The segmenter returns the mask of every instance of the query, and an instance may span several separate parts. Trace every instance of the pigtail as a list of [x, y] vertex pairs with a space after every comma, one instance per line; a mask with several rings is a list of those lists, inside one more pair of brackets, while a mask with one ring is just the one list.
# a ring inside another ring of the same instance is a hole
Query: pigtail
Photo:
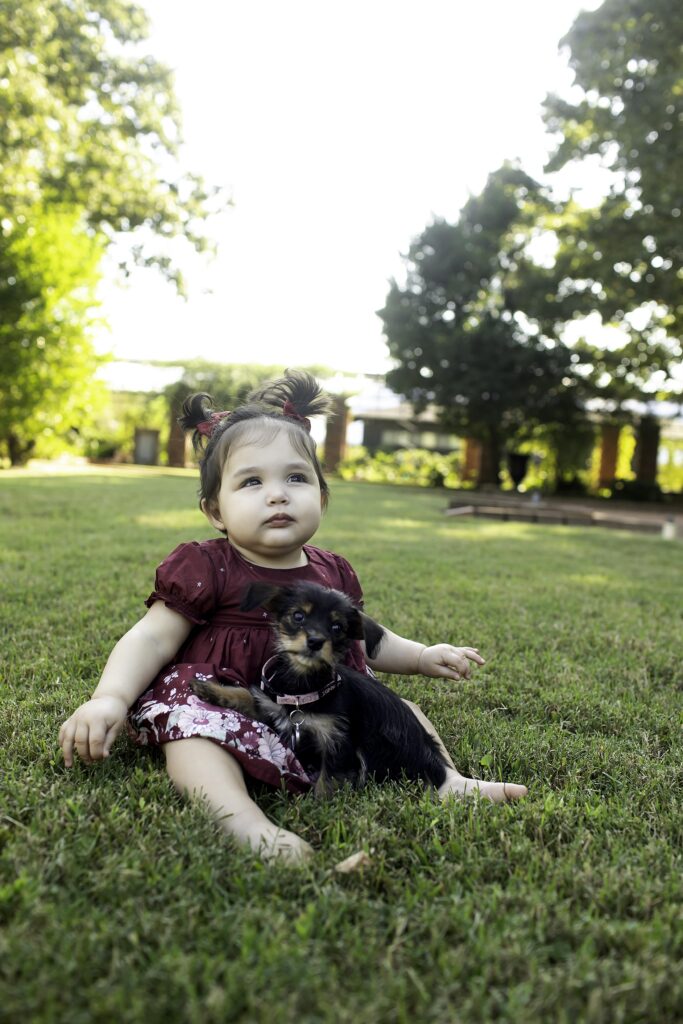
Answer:
[[277, 380], [268, 382], [251, 392], [249, 400], [296, 419], [303, 420], [311, 416], [328, 413], [331, 407], [331, 400], [311, 374], [300, 370], [287, 370], [284, 377]]
[[206, 393], [196, 393], [189, 396], [183, 401], [181, 414], [178, 418], [178, 422], [185, 432], [193, 431], [192, 438], [193, 448], [196, 454], [203, 454], [206, 448], [217, 423], [221, 421], [228, 413], [214, 411], [214, 403], [210, 395]]
[[206, 393], [195, 393], [187, 397], [182, 404], [181, 414], [178, 418], [178, 422], [182, 428], [186, 431], [194, 430], [200, 422], [206, 421], [210, 416], [213, 409], [213, 401], [210, 395]]

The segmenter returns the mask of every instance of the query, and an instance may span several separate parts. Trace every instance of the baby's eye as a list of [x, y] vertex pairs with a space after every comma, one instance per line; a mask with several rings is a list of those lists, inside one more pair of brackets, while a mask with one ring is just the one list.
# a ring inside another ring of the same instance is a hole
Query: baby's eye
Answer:
[[305, 616], [304, 612], [300, 610], [297, 610], [292, 613], [292, 619], [295, 623], [300, 624], [304, 622]]
[[290, 482], [299, 482], [306, 483], [308, 479], [305, 473], [293, 473], [289, 475], [288, 480]]
[[260, 479], [256, 477], [251, 477], [246, 479], [241, 483], [241, 487], [255, 486], [261, 483]]

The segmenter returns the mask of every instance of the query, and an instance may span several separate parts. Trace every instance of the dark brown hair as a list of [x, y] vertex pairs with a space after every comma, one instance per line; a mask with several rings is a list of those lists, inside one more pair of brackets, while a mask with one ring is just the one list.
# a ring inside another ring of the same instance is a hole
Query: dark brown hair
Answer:
[[319, 483], [323, 509], [328, 505], [329, 491], [317, 454], [316, 445], [309, 431], [308, 416], [329, 412], [330, 400], [313, 376], [303, 371], [288, 370], [284, 377], [267, 383], [252, 391], [243, 405], [222, 414], [215, 412], [212, 397], [205, 393], [197, 393], [189, 396], [183, 403], [181, 416], [178, 421], [185, 431], [193, 431], [192, 442], [200, 467], [200, 504], [214, 505], [221, 486], [223, 470], [231, 449], [237, 444], [246, 440], [255, 427], [270, 427], [274, 435], [282, 429], [286, 429], [296, 450], [314, 469]]

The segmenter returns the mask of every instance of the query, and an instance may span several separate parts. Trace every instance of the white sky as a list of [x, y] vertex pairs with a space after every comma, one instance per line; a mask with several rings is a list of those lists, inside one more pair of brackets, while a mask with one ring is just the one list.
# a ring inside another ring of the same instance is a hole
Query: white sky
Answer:
[[176, 92], [183, 112], [186, 166], [227, 189], [236, 203], [213, 227], [220, 251], [210, 266], [193, 259], [188, 267], [190, 299], [184, 303], [154, 272], [139, 272], [127, 286], [116, 284], [112, 272], [102, 287], [103, 313], [112, 328], [98, 337], [98, 346], [121, 359], [170, 359], [196, 356], [219, 361], [327, 365], [350, 372], [382, 372], [390, 365], [376, 312], [384, 303], [390, 277], [402, 275], [401, 253], [436, 214], [453, 220], [470, 193], [480, 192], [490, 171], [518, 156], [528, 172], [539, 177], [551, 143], [541, 120], [541, 104], [548, 91], [568, 91], [572, 77], [557, 46], [581, 8], [598, 6], [598, 0], [409, 0], [192, 0], [142, 0], [154, 22], [147, 50], [176, 70]]

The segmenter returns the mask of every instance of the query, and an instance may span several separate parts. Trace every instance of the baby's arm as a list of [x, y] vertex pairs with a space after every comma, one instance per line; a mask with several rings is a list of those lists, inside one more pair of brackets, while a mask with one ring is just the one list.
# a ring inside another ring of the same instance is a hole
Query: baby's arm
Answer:
[[[430, 647], [405, 639], [386, 629], [378, 647], [374, 646], [377, 638], [366, 630], [369, 648], [373, 651], [373, 655], [366, 658], [372, 669], [399, 674], [422, 674], [430, 676], [456, 679], [469, 678], [471, 671], [470, 661], [483, 666], [484, 660], [476, 649], [471, 647], [455, 647], [449, 644], [439, 644]], [[443, 800], [453, 797], [476, 794], [495, 803], [521, 799], [527, 794], [526, 786], [503, 782], [488, 782], [463, 776], [455, 767], [442, 740], [431, 723], [417, 705], [409, 701], [404, 701], [425, 729], [436, 741], [447, 764], [446, 779], [437, 791]]]
[[442, 677], [457, 680], [470, 677], [471, 671], [470, 661], [483, 666], [485, 662], [477, 650], [471, 647], [456, 647], [449, 644], [439, 644], [432, 646], [427, 646], [399, 636], [382, 626], [384, 635], [373, 657], [367, 657], [368, 664], [374, 670], [404, 675], [419, 674], [437, 678]]
[[87, 763], [107, 757], [114, 740], [124, 724], [128, 709], [149, 684], [163, 666], [170, 662], [192, 628], [190, 621], [157, 600], [144, 617], [131, 628], [114, 647], [91, 699], [79, 707], [61, 727], [59, 737], [66, 766], [72, 766], [74, 747], [83, 761]]

